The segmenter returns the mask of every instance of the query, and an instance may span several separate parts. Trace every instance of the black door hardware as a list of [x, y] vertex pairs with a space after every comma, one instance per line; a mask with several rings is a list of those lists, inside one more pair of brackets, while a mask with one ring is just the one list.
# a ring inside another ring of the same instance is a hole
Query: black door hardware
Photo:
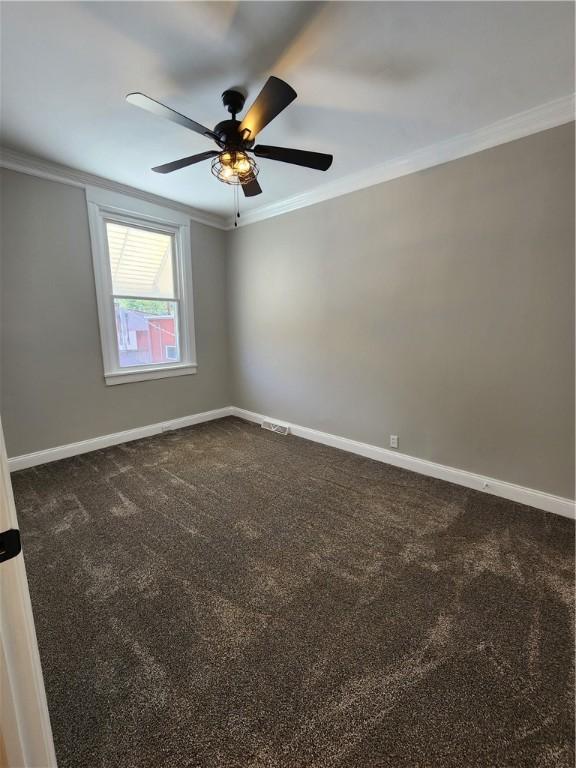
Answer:
[[12, 558], [19, 554], [21, 550], [21, 543], [19, 530], [15, 529], [10, 529], [0, 533], [0, 562], [3, 562]]

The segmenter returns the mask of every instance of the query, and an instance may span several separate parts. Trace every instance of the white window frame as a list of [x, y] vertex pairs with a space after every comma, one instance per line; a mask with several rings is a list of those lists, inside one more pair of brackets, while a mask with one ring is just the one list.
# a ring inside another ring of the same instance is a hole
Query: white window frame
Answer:
[[[95, 280], [105, 381], [108, 386], [183, 375], [195, 374], [197, 369], [193, 304], [193, 291], [189, 219], [185, 214], [142, 200], [100, 188], [87, 187], [86, 192]], [[107, 221], [169, 234], [173, 237], [173, 269], [176, 301], [178, 306], [177, 324], [179, 335], [179, 347], [181, 358], [179, 362], [134, 366], [129, 368], [120, 366], [118, 350], [114, 300], [106, 227]]]

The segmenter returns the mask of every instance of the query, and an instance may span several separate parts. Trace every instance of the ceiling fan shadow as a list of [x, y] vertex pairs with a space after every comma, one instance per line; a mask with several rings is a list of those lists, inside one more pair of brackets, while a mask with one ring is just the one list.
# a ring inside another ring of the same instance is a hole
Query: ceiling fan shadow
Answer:
[[204, 87], [229, 87], [228, 81], [231, 76], [243, 84], [245, 91], [249, 85], [257, 85], [269, 74], [278, 74], [278, 63], [288, 51], [330, 4], [324, 0], [307, 2], [273, 3], [237, 3], [221, 46], [217, 51], [204, 62], [187, 64], [183, 62], [179, 67], [170, 69], [170, 77], [179, 88], [186, 88], [201, 82]]
[[87, 14], [106, 28], [117, 47], [122, 39], [127, 45], [140, 51], [141, 55], [153, 58], [155, 70], [177, 91], [182, 79], [181, 74], [187, 71], [188, 85], [192, 74], [193, 82], [202, 82], [201, 78], [229, 74], [229, 68], [223, 60], [222, 51], [230, 39], [231, 30], [238, 2], [161, 3], [138, 3], [138, 14], [134, 13], [130, 3], [79, 3], [75, 5], [79, 12]]

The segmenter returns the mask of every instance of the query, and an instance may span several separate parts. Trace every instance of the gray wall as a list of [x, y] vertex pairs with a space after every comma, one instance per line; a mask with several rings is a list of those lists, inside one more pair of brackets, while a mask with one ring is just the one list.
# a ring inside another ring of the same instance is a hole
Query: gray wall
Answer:
[[569, 124], [441, 166], [240, 229], [231, 235], [229, 281], [231, 346], [235, 404], [264, 414], [384, 447], [391, 432], [399, 435], [401, 452], [568, 497], [574, 492], [574, 132]]
[[5, 170], [1, 172], [2, 212], [1, 252], [2, 264], [1, 412], [9, 457], [225, 406], [230, 404], [225, 283], [226, 279], [226, 233], [191, 221], [191, 230], [198, 373], [194, 375], [112, 386], [104, 383], [85, 193], [82, 189]]
[[191, 222], [199, 374], [111, 387], [104, 384], [84, 190], [9, 171], [2, 171], [1, 409], [9, 456], [17, 455], [232, 404], [332, 433], [387, 447], [389, 433], [399, 434], [401, 452], [565, 496], [574, 494], [574, 125], [554, 129], [441, 166], [227, 233]]

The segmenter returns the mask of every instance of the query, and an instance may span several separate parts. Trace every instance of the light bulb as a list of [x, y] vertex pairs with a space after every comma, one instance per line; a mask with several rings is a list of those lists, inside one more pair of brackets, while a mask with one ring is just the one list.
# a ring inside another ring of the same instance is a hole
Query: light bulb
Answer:
[[251, 178], [255, 178], [258, 172], [258, 168], [245, 151], [234, 149], [224, 150], [212, 161], [212, 173], [223, 182], [229, 184], [238, 185], [248, 183]]

